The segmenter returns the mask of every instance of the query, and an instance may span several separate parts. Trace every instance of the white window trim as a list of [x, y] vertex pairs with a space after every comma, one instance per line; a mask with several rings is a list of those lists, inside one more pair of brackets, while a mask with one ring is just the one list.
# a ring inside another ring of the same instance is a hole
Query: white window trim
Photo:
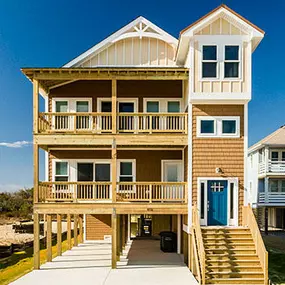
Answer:
[[69, 98], [53, 98], [52, 101], [52, 112], [55, 113], [56, 111], [56, 102], [60, 102], [67, 101], [68, 103], [67, 109], [67, 113], [76, 113], [76, 102], [85, 101], [89, 102], [88, 103], [88, 112], [92, 112], [92, 98], [71, 98], [67, 97]]
[[[56, 179], [56, 176], [68, 177], [68, 183], [70, 180], [70, 172], [71, 174], [70, 167], [70, 162], [69, 160], [59, 159], [52, 159], [52, 182], [56, 182], [55, 177]], [[67, 175], [56, 175], [56, 163], [59, 162], [67, 162]]]
[[[238, 116], [197, 116], [196, 119], [196, 130], [197, 128], [196, 134], [198, 138], [239, 138], [240, 136], [240, 117]], [[222, 121], [224, 120], [232, 120], [236, 121], [236, 133], [232, 134], [223, 134], [222, 131]], [[214, 133], [210, 134], [209, 133], [205, 134], [201, 133], [201, 121], [203, 121], [204, 120], [214, 120]]]
[[[201, 79], [204, 81], [218, 80], [219, 78], [220, 71], [219, 60], [219, 51], [220, 47], [218, 45], [214, 44], [202, 44], [201, 49]], [[203, 77], [203, 63], [216, 63], [216, 77]], [[204, 60], [203, 57], [203, 47], [205, 46], [216, 46], [216, 60]]]
[[[241, 81], [242, 79], [242, 45], [240, 44], [227, 44], [223, 45], [223, 50], [224, 48], [223, 55], [222, 76], [222, 80], [225, 81], [229, 80], [230, 81]], [[238, 77], [225, 77], [225, 63], [235, 63], [233, 62], [239, 63], [239, 71]], [[225, 47], [228, 46], [237, 46], [239, 47], [238, 60], [226, 60], [225, 57]]]
[[285, 149], [270, 149], [269, 154], [270, 155], [269, 160], [272, 161], [272, 152], [278, 152], [278, 160], [275, 162], [282, 161], [282, 152], [285, 152]]
[[[134, 103], [134, 113], [137, 113], [138, 111], [138, 98], [118, 98], [117, 96], [117, 114], [119, 111], [119, 106], [118, 108], [119, 103], [123, 102], [127, 102]], [[101, 103], [104, 102], [112, 102], [112, 99], [107, 97], [107, 98], [105, 98], [101, 97], [97, 98], [97, 112], [101, 113]]]
[[120, 163], [123, 162], [131, 162], [132, 164], [132, 172], [133, 182], [136, 182], [136, 159], [118, 159], [117, 162], [117, 182], [119, 182], [120, 174]]
[[[235, 81], [239, 82], [243, 80], [243, 42], [247, 39], [242, 36], [223, 36], [222, 37], [216, 36], [206, 36], [199, 38], [198, 63], [199, 61], [199, 81], [228, 81], [226, 82]], [[240, 62], [239, 67], [239, 78], [224, 78], [224, 66], [225, 50], [225, 46], [239, 46], [239, 58]], [[217, 78], [203, 78], [202, 73], [203, 48], [203, 46], [208, 46], [211, 45], [217, 45]]]
[[[208, 181], [211, 180], [223, 180], [228, 181], [227, 196], [227, 225], [230, 226], [238, 226], [238, 211], [239, 207], [238, 190], [238, 178], [234, 177], [229, 178], [217, 177], [199, 177], [197, 180], [198, 184], [198, 188], [197, 205], [199, 213], [200, 213], [200, 208], [201, 200], [200, 202], [201, 194], [201, 183], [205, 183], [204, 208], [204, 219], [200, 219], [200, 224], [204, 226], [208, 226], [208, 211], [207, 207], [208, 201]], [[233, 219], [230, 218], [230, 183], [234, 183], [234, 215]]]
[[158, 102], [159, 104], [159, 113], [168, 113], [167, 108], [168, 110], [168, 102], [179, 102], [180, 104], [180, 108], [179, 112], [182, 112], [183, 108], [182, 104], [183, 104], [182, 98], [143, 98], [143, 112], [146, 113], [147, 113], [147, 102]]
[[176, 164], [180, 167], [181, 173], [181, 182], [185, 181], [184, 180], [184, 165], [183, 160], [161, 160], [161, 182], [164, 182], [164, 173], [165, 175], [164, 171], [165, 163], [171, 163]]

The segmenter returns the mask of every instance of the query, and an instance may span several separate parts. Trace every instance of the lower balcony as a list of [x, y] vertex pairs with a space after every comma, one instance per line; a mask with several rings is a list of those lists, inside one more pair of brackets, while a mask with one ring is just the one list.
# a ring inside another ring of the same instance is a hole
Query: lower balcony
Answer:
[[260, 192], [258, 195], [258, 202], [260, 205], [269, 206], [285, 206], [285, 192]]
[[118, 182], [116, 186], [116, 199], [113, 199], [112, 182], [39, 182], [39, 202], [41, 203], [54, 202], [52, 203], [59, 202], [57, 203], [66, 202], [73, 203], [96, 202], [100, 203], [105, 202], [110, 202], [114, 201], [118, 203], [178, 203], [187, 203], [187, 191], [186, 182]]

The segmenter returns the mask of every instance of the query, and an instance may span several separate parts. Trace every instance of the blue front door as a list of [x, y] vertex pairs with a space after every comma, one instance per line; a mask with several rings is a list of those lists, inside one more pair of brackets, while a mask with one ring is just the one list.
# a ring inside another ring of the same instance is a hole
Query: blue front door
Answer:
[[208, 211], [208, 225], [227, 225], [227, 190], [228, 182], [223, 180], [212, 180], [208, 181], [208, 204], [209, 202]]

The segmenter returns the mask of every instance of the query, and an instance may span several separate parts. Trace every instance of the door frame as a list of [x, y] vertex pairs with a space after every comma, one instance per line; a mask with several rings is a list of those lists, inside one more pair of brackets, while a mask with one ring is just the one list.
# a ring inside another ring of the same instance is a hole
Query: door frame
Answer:
[[[238, 226], [239, 203], [238, 194], [239, 191], [238, 186], [238, 178], [236, 177], [225, 178], [221, 177], [199, 177], [197, 180], [197, 207], [200, 213], [201, 209], [200, 210], [201, 201], [201, 183], [204, 183], [205, 187], [204, 188], [205, 193], [204, 194], [204, 217], [202, 220], [200, 217], [200, 224], [204, 226], [208, 226], [208, 212], [207, 208], [208, 198], [208, 181], [217, 180], [223, 180], [228, 182], [227, 204], [227, 226]], [[233, 218], [231, 218], [230, 213], [230, 197], [231, 199], [230, 190], [230, 184], [233, 184], [234, 196], [233, 200], [234, 204], [233, 214]]]
[[[127, 102], [134, 103], [134, 113], [137, 113], [138, 111], [138, 98], [120, 98], [117, 97], [117, 101], [116, 99], [117, 105], [117, 114], [118, 112], [118, 104], [122, 102]], [[97, 100], [97, 112], [101, 113], [101, 102], [112, 102], [112, 99], [109, 97], [98, 97]]]
[[184, 179], [184, 164], [182, 159], [180, 160], [161, 160], [161, 182], [164, 182], [164, 169], [165, 165], [164, 164], [168, 162], [171, 163], [176, 163], [181, 165], [181, 180], [183, 183]]

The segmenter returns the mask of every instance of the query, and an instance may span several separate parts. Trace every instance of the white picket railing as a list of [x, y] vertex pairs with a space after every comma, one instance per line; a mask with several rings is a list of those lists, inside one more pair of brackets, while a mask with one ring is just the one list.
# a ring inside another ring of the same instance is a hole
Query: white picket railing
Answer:
[[275, 161], [269, 160], [267, 164], [264, 162], [259, 163], [259, 168], [258, 166], [259, 174], [274, 173], [284, 173], [285, 175], [285, 161]]
[[272, 204], [276, 205], [285, 206], [285, 192], [260, 192], [258, 195], [258, 200], [259, 204]]

